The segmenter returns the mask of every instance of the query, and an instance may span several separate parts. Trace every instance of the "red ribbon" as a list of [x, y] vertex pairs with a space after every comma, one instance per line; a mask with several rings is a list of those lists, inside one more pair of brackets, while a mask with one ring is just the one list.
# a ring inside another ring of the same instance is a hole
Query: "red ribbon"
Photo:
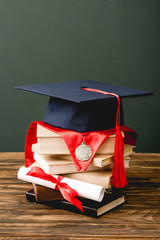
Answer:
[[[96, 153], [99, 148], [103, 143], [111, 134], [115, 134], [117, 129], [116, 128], [104, 130], [102, 131], [98, 131], [83, 133], [76, 132], [74, 131], [57, 128], [47, 124], [41, 121], [35, 121], [33, 122], [32, 122], [28, 130], [26, 138], [25, 149], [25, 166], [28, 167], [33, 163], [35, 162], [32, 150], [32, 144], [37, 143], [37, 139], [36, 135], [37, 129], [37, 124], [38, 124], [49, 130], [54, 132], [58, 134], [63, 138], [67, 145], [77, 169], [77, 171], [80, 171], [81, 167], [85, 172], [94, 157]], [[82, 143], [84, 134], [86, 135], [85, 138], [85, 143], [91, 147], [93, 152], [91, 159], [87, 161], [83, 162], [77, 159], [75, 155], [75, 149]], [[124, 125], [119, 127], [119, 130], [124, 132], [125, 135], [124, 142], [131, 145], [135, 145], [137, 137], [137, 135], [135, 131]], [[119, 157], [119, 153], [121, 155], [123, 160], [122, 152], [122, 148], [120, 153], [118, 152], [120, 148], [115, 149], [118, 155], [115, 155]], [[115, 176], [113, 170], [113, 174], [115, 177], [119, 178], [118, 174]], [[115, 186], [113, 180], [111, 185]], [[118, 164], [116, 163], [115, 162], [115, 158], [113, 163]], [[123, 145], [121, 142], [121, 146], [123, 147]], [[118, 157], [116, 160], [118, 161]], [[114, 170], [114, 165], [113, 168]]]
[[[41, 121], [35, 121], [33, 122], [32, 122], [28, 130], [26, 138], [25, 147], [25, 166], [27, 167], [31, 165], [31, 164], [35, 162], [32, 150], [32, 144], [37, 143], [37, 139], [36, 135], [37, 129], [37, 124], [38, 124], [45, 128], [58, 134], [63, 138], [67, 145], [77, 169], [77, 171], [81, 171], [81, 168], [85, 171], [88, 167], [94, 156], [99, 148], [107, 138], [111, 135], [116, 133], [116, 129], [114, 128], [101, 131], [97, 131], [84, 133], [81, 133], [69, 130], [57, 128], [47, 124]], [[87, 161], [83, 162], [77, 159], [75, 155], [75, 149], [81, 144], [83, 140], [83, 136], [81, 135], [86, 135], [85, 138], [85, 143], [91, 147], [93, 152], [91, 159]], [[128, 127], [124, 125], [120, 127], [120, 131], [124, 131], [125, 133], [125, 143], [133, 145], [135, 145], [137, 136], [136, 132]]]
[[56, 178], [51, 175], [44, 172], [41, 168], [37, 167], [32, 167], [30, 171], [27, 174], [27, 175], [35, 177], [49, 181], [55, 184], [55, 189], [60, 191], [62, 195], [66, 200], [70, 202], [78, 208], [83, 212], [82, 203], [76, 198], [78, 195], [77, 191], [73, 189], [67, 184], [63, 182], [61, 182], [64, 177], [60, 176], [57, 177], [59, 178]]

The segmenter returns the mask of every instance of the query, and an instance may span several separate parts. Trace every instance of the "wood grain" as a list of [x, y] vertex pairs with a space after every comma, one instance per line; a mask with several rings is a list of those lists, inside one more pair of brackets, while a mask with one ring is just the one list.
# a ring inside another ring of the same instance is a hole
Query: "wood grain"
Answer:
[[13, 239], [17, 240], [22, 239], [37, 239], [76, 240], [113, 239], [111, 240], [134, 239], [140, 240], [145, 239], [160, 239], [160, 154], [134, 154], [130, 163], [130, 167], [127, 171], [128, 187], [126, 193], [126, 203], [122, 206], [97, 219], [68, 212], [64, 210], [59, 210], [34, 203], [28, 202], [25, 198], [25, 192], [31, 188], [31, 184], [30, 184], [17, 180], [17, 172], [20, 166], [24, 165], [24, 153], [0, 153], [0, 240], [5, 239]]

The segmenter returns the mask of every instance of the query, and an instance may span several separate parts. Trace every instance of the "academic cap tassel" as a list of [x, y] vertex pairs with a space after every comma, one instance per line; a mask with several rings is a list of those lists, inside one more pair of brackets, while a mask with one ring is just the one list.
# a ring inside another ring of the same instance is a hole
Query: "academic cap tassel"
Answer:
[[127, 181], [125, 171], [124, 165], [124, 161], [123, 157], [124, 149], [123, 137], [121, 132], [119, 126], [116, 126], [115, 146], [115, 149], [112, 173], [112, 186], [116, 187], [117, 188], [122, 188], [128, 184]]
[[122, 134], [120, 130], [120, 99], [118, 95], [114, 93], [107, 92], [96, 89], [89, 88], [83, 87], [82, 90], [90, 91], [100, 93], [102, 94], [115, 96], [117, 98], [118, 104], [116, 116], [116, 126], [115, 147], [114, 159], [112, 171], [112, 186], [116, 188], [122, 188], [126, 186], [128, 184], [127, 181], [125, 172], [123, 155], [124, 151], [124, 144]]

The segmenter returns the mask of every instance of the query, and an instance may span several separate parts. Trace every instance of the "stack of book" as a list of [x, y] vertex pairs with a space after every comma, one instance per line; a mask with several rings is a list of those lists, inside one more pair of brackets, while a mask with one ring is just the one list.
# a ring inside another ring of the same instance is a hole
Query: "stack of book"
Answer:
[[[20, 168], [18, 172], [18, 178], [33, 184], [33, 191], [27, 192], [27, 199], [32, 201], [66, 209], [73, 211], [81, 211], [85, 214], [97, 217], [117, 206], [123, 203], [125, 199], [121, 189], [127, 185], [125, 171], [124, 167], [129, 167], [130, 158], [134, 150], [134, 146], [128, 145], [129, 144], [136, 145], [137, 133], [125, 125], [124, 121], [122, 101], [123, 98], [135, 97], [151, 95], [153, 93], [136, 89], [88, 80], [81, 81], [75, 81], [39, 84], [28, 85], [16, 87], [18, 89], [44, 95], [50, 97], [46, 113], [44, 117], [44, 122], [40, 121], [36, 121], [32, 122], [27, 133], [25, 145], [25, 167]], [[124, 145], [124, 153], [123, 150], [123, 142], [128, 144]], [[125, 161], [123, 165], [123, 153]]]
[[[96, 154], [88, 168], [87, 171], [80, 170], [78, 173], [67, 146], [65, 142], [61, 136], [53, 132], [38, 124], [37, 125], [37, 143], [32, 145], [32, 150], [34, 154], [35, 163], [32, 164], [41, 168], [46, 173], [52, 175], [58, 175], [62, 176], [66, 179], [72, 179], [76, 184], [80, 184], [80, 182], [93, 185], [93, 187], [98, 185], [103, 189], [105, 189], [105, 194], [103, 194], [103, 198], [99, 199], [100, 201], [93, 197], [86, 198], [88, 195], [83, 194], [78, 198], [82, 203], [83, 213], [90, 216], [97, 217], [116, 207], [125, 202], [124, 196], [120, 190], [114, 190], [111, 188], [112, 166], [113, 161], [114, 157], [115, 135], [111, 135], [101, 146], [98, 150]], [[36, 181], [29, 180], [33, 186], [33, 190], [27, 192], [26, 196], [28, 200], [33, 201], [51, 206], [76, 212], [81, 213], [81, 211], [69, 202], [62, 197], [61, 192], [50, 188], [50, 186], [41, 184], [40, 182]], [[129, 168], [129, 162], [134, 150], [134, 146], [126, 144], [124, 144], [124, 162], [125, 168]], [[19, 175], [19, 179], [25, 180], [25, 178]]]

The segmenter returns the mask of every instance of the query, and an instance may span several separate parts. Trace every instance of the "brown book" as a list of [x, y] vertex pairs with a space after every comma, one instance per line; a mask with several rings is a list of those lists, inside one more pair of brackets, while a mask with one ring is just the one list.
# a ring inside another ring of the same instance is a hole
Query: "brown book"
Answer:
[[32, 183], [34, 192], [35, 194], [36, 201], [49, 201], [60, 200], [64, 199], [60, 191], [45, 187]]

